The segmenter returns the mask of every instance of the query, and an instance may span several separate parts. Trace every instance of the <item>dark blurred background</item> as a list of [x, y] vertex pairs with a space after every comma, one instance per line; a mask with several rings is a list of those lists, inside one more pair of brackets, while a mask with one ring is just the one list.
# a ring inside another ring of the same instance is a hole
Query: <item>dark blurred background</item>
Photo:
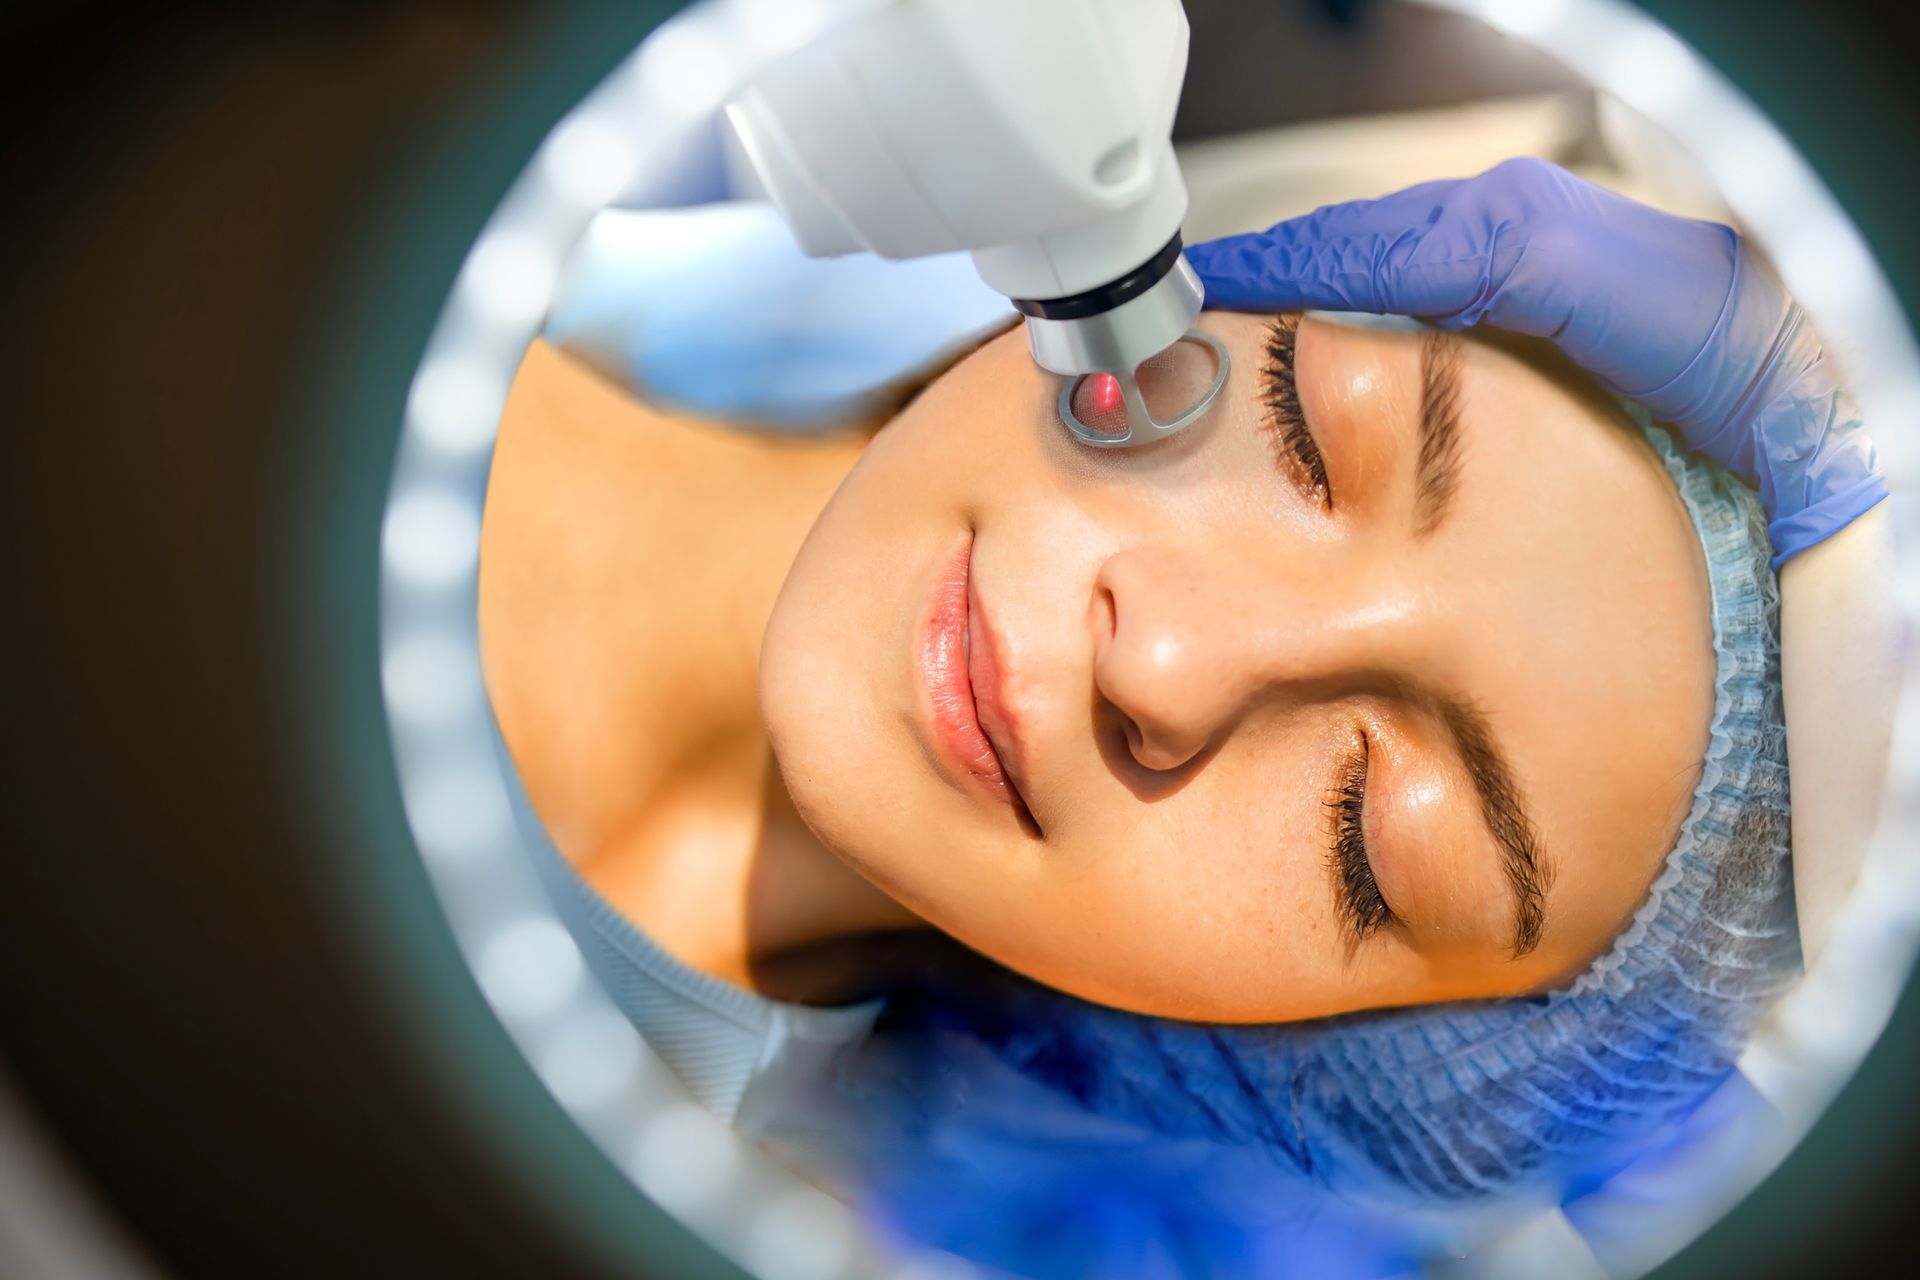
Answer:
[[[0, 342], [4, 709], [11, 761], [0, 823], [0, 1207], [0, 1275], [541, 1276], [685, 1275], [693, 1256], [683, 1234], [624, 1190], [520, 1067], [470, 987], [404, 843], [379, 721], [373, 591], [378, 510], [408, 377], [464, 249], [545, 130], [671, 5], [520, 0], [298, 0], [134, 6], [17, 0], [0, 11]], [[1920, 120], [1920, 18], [1912, 6], [1804, 0], [1647, 0], [1651, 9], [1759, 98], [1852, 208], [1912, 310], [1920, 296], [1920, 238], [1912, 235]], [[1557, 68], [1511, 48], [1483, 63], [1457, 24], [1363, 0], [1189, 0], [1195, 52], [1179, 129], [1185, 136], [1554, 85]], [[1783, 1174], [1675, 1265], [1674, 1274], [1772, 1276], [1920, 1271], [1909, 1205], [1920, 1184], [1920, 1011], [1910, 993], [1878, 1054]], [[385, 869], [396, 905], [355, 906], [344, 863]], [[318, 706], [358, 729], [316, 728]]]

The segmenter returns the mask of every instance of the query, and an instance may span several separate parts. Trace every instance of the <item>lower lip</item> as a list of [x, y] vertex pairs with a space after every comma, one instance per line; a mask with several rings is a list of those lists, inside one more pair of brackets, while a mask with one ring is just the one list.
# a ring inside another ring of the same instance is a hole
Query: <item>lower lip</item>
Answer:
[[1020, 807], [1003, 765], [978, 720], [969, 670], [969, 587], [972, 538], [942, 567], [919, 632], [919, 666], [937, 756], [956, 780], [1010, 807]]

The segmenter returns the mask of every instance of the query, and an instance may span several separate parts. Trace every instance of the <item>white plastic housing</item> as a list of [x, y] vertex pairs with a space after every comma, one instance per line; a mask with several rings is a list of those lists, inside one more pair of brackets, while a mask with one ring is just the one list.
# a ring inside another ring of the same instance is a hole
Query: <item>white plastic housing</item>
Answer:
[[989, 287], [1010, 297], [1050, 300], [1100, 287], [1152, 257], [1177, 231], [1188, 202], [1169, 139], [1187, 58], [1188, 27], [1178, 0], [885, 0], [762, 70], [727, 108], [728, 119], [762, 182], [810, 256], [829, 256], [862, 250], [897, 259], [966, 249]]

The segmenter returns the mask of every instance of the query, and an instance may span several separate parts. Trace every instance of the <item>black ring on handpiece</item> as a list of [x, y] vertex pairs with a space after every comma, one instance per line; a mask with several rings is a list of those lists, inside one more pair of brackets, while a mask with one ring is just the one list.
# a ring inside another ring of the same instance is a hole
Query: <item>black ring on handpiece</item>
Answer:
[[1100, 314], [1113, 309], [1145, 292], [1169, 273], [1178, 260], [1183, 248], [1180, 234], [1176, 232], [1170, 241], [1145, 263], [1108, 284], [1077, 294], [1059, 298], [1038, 300], [1015, 298], [1011, 300], [1016, 309], [1029, 316], [1054, 320], [1072, 320]]

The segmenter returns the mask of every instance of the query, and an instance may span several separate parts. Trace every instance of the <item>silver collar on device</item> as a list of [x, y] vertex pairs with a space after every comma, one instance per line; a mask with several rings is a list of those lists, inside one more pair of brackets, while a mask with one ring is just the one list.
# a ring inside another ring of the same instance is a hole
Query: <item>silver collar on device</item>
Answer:
[[[1177, 233], [1154, 258], [1106, 286], [1070, 297], [1037, 301], [1014, 299], [1015, 306], [1025, 314], [1030, 351], [1040, 367], [1068, 376], [1059, 401], [1060, 417], [1074, 438], [1094, 448], [1133, 447], [1164, 439], [1196, 421], [1215, 403], [1231, 372], [1228, 351], [1217, 338], [1193, 326], [1203, 303], [1202, 285], [1183, 255]], [[1140, 391], [1135, 373], [1142, 363], [1183, 340], [1208, 347], [1215, 360], [1215, 375], [1199, 400], [1168, 420], [1155, 418]], [[1075, 390], [1086, 376], [1110, 372], [1118, 381], [1125, 407], [1127, 428], [1124, 434], [1097, 430], [1076, 416], [1072, 403]]]

